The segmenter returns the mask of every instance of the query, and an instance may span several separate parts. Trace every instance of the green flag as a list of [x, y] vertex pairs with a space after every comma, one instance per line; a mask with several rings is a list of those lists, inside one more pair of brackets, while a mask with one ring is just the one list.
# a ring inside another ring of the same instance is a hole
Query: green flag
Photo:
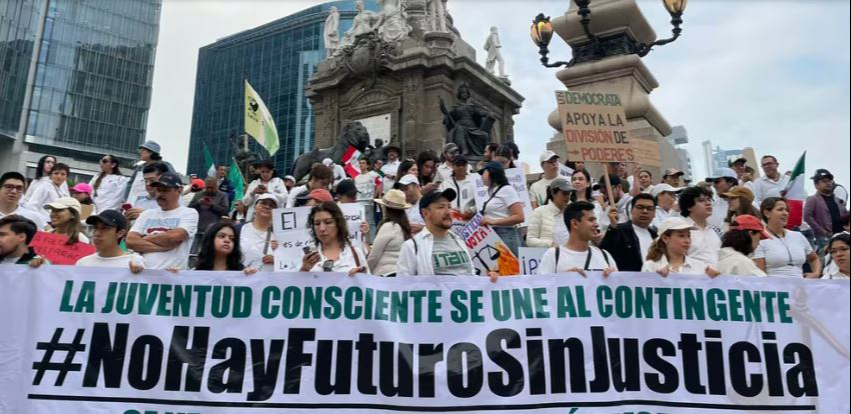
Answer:
[[268, 109], [259, 95], [246, 80], [245, 83], [245, 132], [252, 137], [269, 152], [270, 157], [274, 155], [279, 148], [279, 139], [277, 129], [274, 121]]
[[244, 196], [245, 186], [245, 182], [243, 178], [240, 170], [235, 161], [232, 158], [231, 162], [228, 175], [228, 179], [232, 184], [235, 192], [234, 199], [232, 204], [235, 205], [236, 201], [241, 201]]
[[204, 157], [205, 159], [205, 163], [208, 167], [207, 173], [207, 177], [216, 177], [216, 166], [212, 156], [207, 147], [204, 143], [203, 150]]

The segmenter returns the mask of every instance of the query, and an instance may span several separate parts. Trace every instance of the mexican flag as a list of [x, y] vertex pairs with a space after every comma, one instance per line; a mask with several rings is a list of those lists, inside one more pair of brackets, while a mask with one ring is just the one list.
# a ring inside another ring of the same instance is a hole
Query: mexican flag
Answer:
[[790, 213], [789, 220], [787, 226], [788, 229], [795, 229], [801, 226], [803, 222], [804, 202], [807, 197], [805, 187], [806, 175], [805, 177], [806, 165], [806, 151], [797, 162], [792, 172], [789, 183], [784, 192], [786, 199], [787, 197]]
[[236, 160], [231, 159], [231, 163], [229, 168], [228, 179], [234, 187], [235, 194], [234, 199], [232, 204], [235, 205], [236, 201], [240, 201], [244, 198], [245, 185], [245, 181], [239, 168], [235, 161]]
[[358, 163], [360, 158], [361, 158], [362, 154], [358, 149], [353, 146], [349, 146], [349, 147], [342, 157], [343, 166], [345, 171], [349, 177], [353, 179], [360, 175], [360, 171]]
[[203, 147], [203, 152], [205, 163], [208, 167], [207, 172], [207, 177], [216, 177], [217, 174], [216, 167], [214, 160], [207, 147], [205, 143]]

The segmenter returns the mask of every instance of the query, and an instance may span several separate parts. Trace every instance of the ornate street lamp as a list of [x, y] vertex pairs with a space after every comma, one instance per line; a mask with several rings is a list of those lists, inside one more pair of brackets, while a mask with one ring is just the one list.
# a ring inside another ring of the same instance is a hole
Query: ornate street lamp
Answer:
[[602, 59], [606, 57], [625, 54], [636, 54], [643, 57], [650, 53], [653, 47], [665, 45], [673, 42], [681, 36], [682, 32], [681, 26], [683, 22], [682, 16], [689, 0], [663, 0], [663, 5], [672, 17], [673, 37], [666, 39], [658, 40], [650, 44], [641, 43], [629, 38], [624, 33], [605, 38], [599, 38], [590, 31], [591, 13], [590, 6], [591, 0], [575, 0], [578, 7], [577, 14], [581, 17], [580, 22], [588, 40], [587, 44], [575, 47], [573, 51], [573, 58], [567, 62], [562, 61], [550, 63], [548, 57], [549, 51], [548, 47], [553, 35], [553, 28], [549, 17], [540, 13], [533, 22], [530, 32], [533, 41], [539, 48], [539, 52], [543, 66], [550, 68], [559, 67], [570, 67], [576, 64]]

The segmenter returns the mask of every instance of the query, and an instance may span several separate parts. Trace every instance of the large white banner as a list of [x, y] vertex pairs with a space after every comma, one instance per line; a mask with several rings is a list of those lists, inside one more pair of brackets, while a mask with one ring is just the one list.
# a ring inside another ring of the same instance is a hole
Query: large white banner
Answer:
[[574, 274], [504, 278], [493, 284], [485, 277], [417, 277], [388, 279], [366, 276], [294, 274], [247, 277], [240, 273], [210, 272], [147, 272], [135, 277], [124, 270], [56, 266], [39, 269], [5, 265], [0, 271], [0, 413], [202, 413], [207, 414], [437, 412], [601, 413], [699, 413], [798, 412], [832, 414], [849, 413], [849, 283], [776, 278], [709, 278], [644, 274], [589, 275], [587, 279]]

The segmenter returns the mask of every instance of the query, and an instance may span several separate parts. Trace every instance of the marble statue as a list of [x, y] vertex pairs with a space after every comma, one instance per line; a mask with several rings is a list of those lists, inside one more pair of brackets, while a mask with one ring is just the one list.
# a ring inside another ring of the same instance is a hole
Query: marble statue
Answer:
[[378, 16], [378, 20], [375, 25], [377, 29], [379, 37], [384, 41], [388, 43], [397, 43], [408, 37], [413, 29], [408, 22], [404, 7], [400, 0], [379, 0], [378, 3], [381, 8], [381, 11]]
[[330, 57], [338, 49], [340, 40], [339, 37], [339, 28], [340, 16], [337, 8], [332, 6], [330, 9], [329, 14], [325, 22], [325, 34], [324, 32], [325, 47], [327, 51], [327, 56]]
[[448, 31], [446, 23], [446, 9], [445, 4], [446, 0], [427, 0], [428, 4], [428, 19], [431, 24], [431, 30], [434, 32], [440, 32], [444, 33]]
[[345, 47], [354, 45], [356, 38], [361, 35], [369, 33], [373, 31], [378, 17], [375, 13], [365, 10], [365, 8], [363, 0], [358, 0], [356, 3], [356, 8], [357, 14], [353, 20], [350, 30], [346, 32], [335, 55], [337, 55]]
[[495, 27], [491, 27], [491, 32], [484, 47], [488, 54], [487, 56], [486, 65], [487, 70], [492, 74], [496, 74], [495, 69], [496, 62], [499, 64], [499, 76], [503, 78], [507, 78], [505, 70], [505, 62], [501, 53], [501, 44], [498, 33], [498, 29]]
[[472, 157], [480, 157], [484, 155], [485, 148], [490, 141], [490, 136], [495, 120], [492, 114], [484, 108], [471, 101], [471, 89], [466, 85], [462, 85], [457, 92], [458, 103], [451, 110], [447, 109], [444, 101], [440, 97], [440, 108], [444, 116], [444, 123], [447, 133], [446, 143], [455, 143], [460, 149], [462, 154]]

